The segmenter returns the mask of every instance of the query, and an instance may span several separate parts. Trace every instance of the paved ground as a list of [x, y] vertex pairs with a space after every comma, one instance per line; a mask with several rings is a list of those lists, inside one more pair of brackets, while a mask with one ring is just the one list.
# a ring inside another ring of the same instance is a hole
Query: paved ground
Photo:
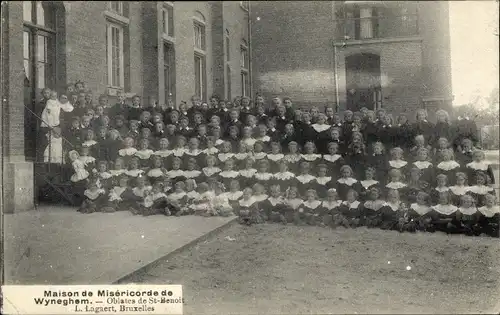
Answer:
[[15, 214], [4, 215], [5, 239], [4, 251], [5, 259], [5, 280], [7, 284], [75, 284], [79, 283], [94, 284], [111, 283], [162, 257], [224, 225], [233, 219], [220, 217], [206, 218], [192, 216], [178, 217], [152, 216], [148, 217], [134, 216], [128, 212], [83, 214], [77, 213], [76, 209], [68, 207], [42, 207], [37, 210]]
[[133, 283], [184, 284], [185, 309], [185, 314], [270, 314], [371, 313], [491, 313], [500, 311], [500, 303], [494, 308], [500, 294], [500, 243], [498, 239], [478, 237], [450, 236], [443, 234], [402, 234], [392, 231], [370, 230], [363, 228], [353, 230], [273, 225], [264, 225], [248, 227], [235, 224], [219, 234], [162, 262], [155, 267], [129, 279]]

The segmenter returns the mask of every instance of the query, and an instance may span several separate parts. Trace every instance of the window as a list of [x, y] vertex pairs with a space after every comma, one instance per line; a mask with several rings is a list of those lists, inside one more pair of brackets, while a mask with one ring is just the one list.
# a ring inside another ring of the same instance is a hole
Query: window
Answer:
[[123, 15], [123, 1], [109, 1], [109, 8], [111, 11], [116, 13], [120, 15]]
[[226, 50], [226, 61], [230, 61], [230, 41], [229, 32], [230, 31], [226, 30], [225, 40]]
[[205, 51], [205, 26], [200, 23], [196, 22], [194, 24], [194, 40], [195, 48]]
[[206, 100], [206, 64], [205, 55], [195, 54], [194, 58], [195, 76], [195, 95], [199, 97], [203, 100]]
[[170, 5], [164, 5], [162, 12], [163, 30], [163, 34], [164, 34], [170, 37], [174, 37], [174, 28], [173, 7]]
[[242, 92], [242, 96], [248, 96], [249, 94], [249, 78], [248, 71], [241, 70], [241, 80]]
[[164, 46], [164, 69], [165, 91], [165, 98], [166, 102], [170, 97], [175, 103], [175, 57], [174, 46], [167, 42]]
[[124, 88], [124, 57], [123, 34], [123, 27], [120, 25], [112, 23], [108, 21], [107, 25], [106, 40], [107, 64], [107, 82], [109, 87], [120, 88]]
[[24, 71], [32, 89], [40, 90], [46, 87], [54, 87], [55, 83], [55, 15], [55, 9], [48, 4], [40, 1], [23, 1], [23, 17], [25, 22], [23, 36], [23, 57]]

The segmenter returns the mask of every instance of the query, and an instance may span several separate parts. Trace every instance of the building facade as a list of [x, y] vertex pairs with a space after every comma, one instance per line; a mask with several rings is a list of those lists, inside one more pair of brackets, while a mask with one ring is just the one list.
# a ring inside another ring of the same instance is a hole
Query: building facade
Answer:
[[214, 93], [223, 98], [233, 99], [236, 95], [250, 95], [249, 36], [248, 1], [175, 2], [79, 1], [11, 1], [2, 3], [2, 88], [3, 104], [2, 109], [3, 205], [6, 212], [33, 209], [35, 185], [35, 169], [32, 155], [25, 144], [33, 140], [36, 121], [31, 112], [37, 112], [36, 101], [44, 87], [53, 88], [60, 92], [65, 91], [68, 84], [81, 80], [97, 96], [103, 93], [113, 97], [119, 89], [130, 95], [135, 94], [143, 96], [144, 103], [149, 96], [164, 104], [170, 99], [177, 104], [183, 100], [188, 101], [195, 94], [205, 101]]
[[268, 98], [277, 95], [289, 95], [298, 106], [335, 106], [340, 111], [347, 109], [358, 110], [363, 106], [372, 109], [385, 108], [394, 113], [406, 113], [413, 119], [415, 109], [423, 107], [431, 110], [439, 107], [450, 108], [452, 99], [449, 22], [448, 2], [444, 1], [308, 1], [301, 2], [268, 1], [251, 1], [253, 89]]

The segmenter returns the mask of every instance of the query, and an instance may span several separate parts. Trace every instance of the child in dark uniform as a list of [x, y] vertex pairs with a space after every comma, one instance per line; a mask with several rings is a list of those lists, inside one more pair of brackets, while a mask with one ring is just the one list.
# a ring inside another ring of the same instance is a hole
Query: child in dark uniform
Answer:
[[370, 228], [376, 227], [380, 225], [382, 220], [382, 212], [379, 210], [384, 206], [385, 202], [384, 200], [380, 199], [380, 189], [376, 187], [373, 187], [368, 190], [368, 196], [367, 201], [364, 202], [363, 207], [361, 220], [361, 224], [362, 224]]
[[340, 213], [347, 219], [348, 226], [355, 228], [361, 225], [362, 207], [361, 203], [357, 199], [359, 194], [353, 189], [349, 189], [345, 195], [346, 196], [346, 200], [342, 202], [342, 203], [339, 209]]
[[483, 233], [493, 237], [499, 237], [500, 210], [500, 208], [496, 201], [496, 196], [493, 194], [486, 194], [484, 200], [484, 206], [478, 208], [479, 216], [479, 223], [482, 229]]
[[360, 181], [360, 193], [359, 191], [360, 200], [365, 201], [369, 199], [369, 193], [372, 188], [376, 188], [380, 190], [381, 186], [381, 184], [379, 181], [375, 180], [376, 169], [373, 167], [367, 167], [365, 170], [365, 180]]
[[457, 207], [451, 204], [450, 205], [449, 191], [443, 191], [439, 193], [438, 200], [438, 204], [432, 207], [433, 212], [433, 217], [432, 224], [439, 230], [448, 233], [456, 233], [457, 229], [457, 223], [455, 217], [455, 212], [457, 211]]
[[484, 199], [485, 195], [492, 193], [494, 193], [494, 188], [489, 185], [488, 182], [488, 176], [482, 171], [479, 171], [475, 172], [475, 176], [472, 178], [475, 178], [474, 185], [469, 188], [469, 193], [473, 196], [477, 203], [478, 207], [480, 207], [484, 205]]

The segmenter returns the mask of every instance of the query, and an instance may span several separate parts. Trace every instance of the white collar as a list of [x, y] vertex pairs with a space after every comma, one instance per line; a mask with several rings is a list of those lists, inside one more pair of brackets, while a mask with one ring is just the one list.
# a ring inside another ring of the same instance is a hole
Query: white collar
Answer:
[[238, 191], [234, 192], [228, 192], [226, 193], [227, 195], [228, 200], [234, 201], [240, 199], [242, 197], [243, 193], [242, 191]]
[[223, 162], [224, 162], [229, 159], [233, 157], [235, 155], [232, 153], [219, 153], [218, 156], [219, 160]]
[[144, 186], [142, 189], [138, 187], [134, 187], [132, 190], [133, 194], [139, 197], [144, 197], [144, 193], [145, 191], [149, 191], [153, 188], [150, 186]]
[[342, 204], [343, 205], [349, 206], [349, 209], [357, 209], [359, 207], [360, 203], [359, 201], [355, 201], [351, 203], [348, 201], [343, 201]]
[[431, 163], [428, 161], [415, 161], [413, 164], [419, 169], [425, 169], [431, 167], [432, 167], [432, 163]]
[[288, 154], [284, 156], [285, 160], [287, 160], [289, 162], [295, 162], [299, 161], [302, 157], [301, 155], [296, 153], [297, 154]]
[[484, 195], [494, 190], [493, 188], [485, 185], [477, 186], [479, 185], [475, 185], [470, 187], [469, 191], [476, 194]]
[[471, 190], [469, 186], [455, 186], [457, 185], [449, 187], [450, 191], [452, 191], [453, 194], [458, 195], [464, 195]]
[[434, 189], [439, 192], [446, 192], [450, 190], [450, 188], [448, 187], [435, 187]]
[[97, 144], [98, 143], [94, 140], [87, 140], [83, 142], [82, 145], [84, 147], [89, 147]]
[[360, 181], [361, 185], [366, 189], [367, 189], [372, 186], [379, 183], [378, 181], [371, 179], [373, 180], [366, 180]]
[[336, 200], [332, 202], [325, 200], [324, 202], [323, 200], [322, 206], [327, 209], [330, 210], [332, 209], [340, 206], [342, 202], [340, 200]]
[[180, 170], [172, 170], [168, 171], [166, 175], [170, 178], [172, 178], [179, 177], [184, 175], [184, 171], [179, 169]]
[[271, 132], [275, 132], [276, 130], [276, 128], [271, 128], [270, 130]]
[[351, 177], [347, 178], [340, 178], [336, 181], [342, 184], [349, 185], [347, 186], [352, 186], [353, 184], [358, 182], [357, 180]]
[[262, 173], [258, 172], [254, 174], [255, 178], [257, 178], [259, 180], [266, 180], [266, 181], [271, 179], [273, 176], [274, 175], [268, 172], [264, 173]]
[[202, 151], [205, 153], [208, 154], [214, 154], [219, 152], [219, 150], [217, 148], [213, 147], [212, 148], [208, 148]]
[[432, 209], [429, 207], [424, 205], [420, 205], [416, 203], [412, 203], [410, 206], [410, 208], [416, 212], [417, 214], [422, 215], [423, 215], [429, 212]]
[[326, 176], [322, 177], [316, 177], [316, 181], [320, 184], [322, 185], [326, 185], [327, 183], [331, 181], [332, 177]]
[[104, 189], [100, 188], [102, 189], [97, 189], [96, 191], [92, 191], [88, 189], [87, 188], [84, 192], [84, 195], [90, 199], [93, 200], [97, 199], [101, 194], [105, 194], [105, 193]]
[[235, 158], [239, 160], [243, 160], [247, 158], [248, 157], [248, 153], [236, 153], [234, 156]]
[[187, 178], [193, 178], [198, 177], [201, 173], [202, 172], [197, 170], [193, 170], [189, 171], [187, 170], [185, 171], [184, 172], [184, 176]]
[[281, 197], [276, 197], [278, 198], [270, 196], [267, 200], [271, 203], [272, 206], [277, 206], [275, 205], [280, 204], [284, 203], [284, 199]]
[[433, 205], [432, 209], [441, 214], [447, 215], [451, 215], [453, 213], [457, 211], [457, 207], [450, 204], [446, 205], [442, 205], [439, 204], [434, 206]]
[[239, 173], [237, 171], [231, 170], [233, 171], [223, 171], [219, 173], [219, 176], [226, 178], [233, 178], [237, 177]]
[[391, 210], [395, 211], [399, 210], [401, 204], [400, 202], [396, 204], [394, 203], [389, 202], [385, 202], [384, 205], [385, 206], [389, 207], [390, 209], [391, 207]]
[[109, 170], [109, 173], [113, 176], [118, 176], [122, 174], [126, 173], [127, 170], [123, 169], [118, 169], [120, 170]]
[[314, 201], [309, 202], [311, 201], [305, 201], [304, 200], [303, 205], [306, 207], [310, 209], [315, 209], [321, 205], [321, 201], [317, 200], [312, 200]]
[[380, 200], [369, 200], [364, 203], [364, 207], [372, 210], [377, 211], [385, 205], [385, 203], [384, 201], [379, 199]]
[[187, 192], [186, 195], [188, 198], [194, 199], [198, 199], [200, 196], [200, 195], [197, 191], [193, 190], [194, 191]]
[[467, 166], [469, 168], [471, 168], [475, 170], [480, 170], [484, 171], [488, 170], [489, 165], [487, 162], [483, 161], [479, 162], [473, 162], [475, 161], [468, 163]]
[[156, 155], [162, 157], [167, 157], [172, 154], [172, 151], [167, 149], [168, 150], [159, 150], [155, 152], [154, 151], [154, 155]]
[[394, 189], [400, 189], [406, 187], [407, 187], [407, 185], [399, 181], [397, 182], [391, 182], [393, 181], [389, 182], [386, 186], [387, 188]]
[[172, 200], [178, 200], [184, 197], [185, 195], [186, 197], [186, 193], [184, 191], [180, 192], [175, 192], [174, 190], [174, 192], [168, 195], [168, 198]]
[[153, 153], [153, 151], [149, 149], [143, 149], [145, 150], [140, 150], [136, 151], [135, 155], [141, 159], [149, 159], [150, 157]]
[[297, 180], [303, 184], [307, 183], [315, 179], [315, 177], [309, 174], [305, 174], [303, 175], [298, 175], [296, 178]]
[[490, 218], [494, 216], [496, 214], [500, 213], [500, 209], [499, 205], [494, 205], [493, 207], [489, 208], [486, 206], [485, 206], [478, 208], [478, 211], [482, 213], [485, 216]]
[[398, 169], [407, 165], [407, 162], [403, 160], [390, 160], [389, 162], [390, 166], [394, 168], [398, 168]]
[[119, 150], [119, 155], [124, 156], [129, 156], [134, 155], [137, 151], [137, 149], [131, 147], [129, 148], [124, 148]]
[[256, 140], [264, 142], [266, 142], [270, 141], [270, 137], [268, 135], [264, 135], [266, 136], [256, 138]]
[[216, 167], [205, 167], [202, 169], [203, 173], [207, 176], [210, 176], [217, 173], [221, 172], [221, 169]]
[[321, 155], [319, 154], [302, 154], [301, 156], [304, 160], [309, 161], [314, 161], [319, 158], [321, 158]]
[[144, 171], [140, 169], [137, 169], [133, 170], [128, 170], [126, 171], [126, 175], [134, 177], [138, 177], [140, 174], [144, 173]]
[[446, 161], [440, 162], [437, 166], [437, 168], [447, 171], [460, 167], [460, 164], [453, 160], [449, 160], [451, 161]]
[[240, 170], [240, 174], [241, 176], [249, 178], [254, 176], [254, 175], [257, 171], [256, 169], [252, 168], [248, 169], [244, 169]]
[[295, 210], [296, 209], [301, 205], [303, 204], [303, 200], [302, 200], [298, 198], [293, 198], [295, 199], [288, 199], [286, 200], [286, 204], [290, 206]]
[[258, 153], [254, 153], [253, 156], [255, 159], [264, 159], [262, 158], [266, 157], [267, 154], [264, 152], [260, 152]]
[[313, 124], [312, 126], [314, 130], [318, 132], [322, 132], [331, 128], [330, 125], [324, 124]]
[[256, 201], [254, 197], [253, 196], [248, 199], [249, 200], [241, 199], [239, 201], [239, 205], [243, 207], [249, 207], [253, 205]]
[[280, 153], [274, 154], [272, 153], [267, 155], [267, 158], [273, 161], [277, 161], [282, 159], [284, 158], [284, 154]]
[[187, 155], [193, 156], [197, 156], [202, 153], [202, 150], [198, 149], [197, 149], [194, 151], [186, 150], [185, 153]]
[[149, 170], [147, 174], [147, 176], [152, 177], [159, 177], [164, 176], [163, 170], [160, 168], [154, 168], [150, 170]]
[[288, 171], [286, 172], [279, 172], [274, 174], [274, 178], [278, 179], [279, 180], [288, 180], [294, 177], [296, 175], [293, 173]]
[[341, 159], [341, 155], [337, 154], [332, 155], [328, 154], [327, 155], [323, 155], [323, 159], [330, 162], [334, 162], [338, 160], [340, 157]]

